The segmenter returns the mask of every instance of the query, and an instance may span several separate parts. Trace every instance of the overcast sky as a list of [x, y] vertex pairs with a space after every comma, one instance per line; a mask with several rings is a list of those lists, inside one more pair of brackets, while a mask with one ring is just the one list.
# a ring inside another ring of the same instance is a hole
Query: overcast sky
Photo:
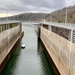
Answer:
[[7, 15], [11, 15], [20, 13], [29, 12], [35, 12], [33, 13], [38, 12], [36, 13], [40, 12], [43, 13], [41, 12], [48, 13], [49, 13], [55, 10], [57, 10], [67, 6], [74, 5], [75, 4], [75, 0], [0, 0], [0, 16], [1, 16], [5, 15], [3, 16]]

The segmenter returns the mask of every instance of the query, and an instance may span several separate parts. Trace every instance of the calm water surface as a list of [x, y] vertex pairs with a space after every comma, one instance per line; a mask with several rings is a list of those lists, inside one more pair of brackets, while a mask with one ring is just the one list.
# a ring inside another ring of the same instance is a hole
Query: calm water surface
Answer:
[[[38, 43], [37, 37], [35, 31], [36, 30], [32, 27], [23, 26], [24, 34], [24, 36], [19, 44], [16, 48], [14, 53], [12, 55], [5, 67], [4, 70], [3, 70], [1, 75], [54, 75], [51, 65], [50, 65], [46, 56], [43, 50], [44, 50], [42, 46], [40, 40]], [[22, 49], [20, 45], [23, 43], [25, 43], [26, 47], [25, 49]]]

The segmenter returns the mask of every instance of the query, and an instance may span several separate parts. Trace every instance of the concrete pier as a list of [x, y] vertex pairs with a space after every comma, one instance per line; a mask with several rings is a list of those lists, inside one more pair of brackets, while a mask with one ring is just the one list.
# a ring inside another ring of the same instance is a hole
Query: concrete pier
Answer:
[[1, 27], [5, 26], [4, 27], [6, 26], [4, 25], [9, 25], [9, 27], [11, 27], [11, 25], [14, 25], [15, 26], [14, 27], [3, 30], [2, 32], [1, 30], [0, 37], [1, 37], [0, 42], [0, 74], [1, 72], [4, 67], [6, 63], [10, 57], [13, 51], [13, 48], [20, 38], [21, 36], [21, 26], [19, 22], [18, 21], [15, 25], [13, 24], [16, 22], [13, 23], [9, 23], [11, 24], [7, 23], [0, 26]]
[[43, 43], [46, 49], [46, 51], [45, 51], [48, 58], [51, 64], [54, 65], [53, 68], [55, 72], [55, 75], [74, 75], [75, 73], [75, 65], [74, 67], [75, 63], [75, 24], [66, 24], [66, 25], [63, 23], [56, 23], [42, 22], [41, 24], [40, 22], [40, 26], [42, 23], [42, 26], [40, 28], [40, 36], [41, 40]]
[[[71, 59], [75, 59], [72, 57], [74, 56], [74, 52], [73, 52], [75, 48], [75, 44], [58, 35], [53, 32], [52, 32], [48, 30], [43, 27], [41, 27], [41, 36], [40, 34], [41, 39], [44, 44], [46, 48], [48, 53], [52, 59], [56, 67], [60, 74], [61, 75], [74, 75], [75, 74], [74, 71], [75, 73], [73, 66], [73, 64], [71, 64], [75, 61]], [[72, 50], [72, 51], [70, 54], [70, 50]]]

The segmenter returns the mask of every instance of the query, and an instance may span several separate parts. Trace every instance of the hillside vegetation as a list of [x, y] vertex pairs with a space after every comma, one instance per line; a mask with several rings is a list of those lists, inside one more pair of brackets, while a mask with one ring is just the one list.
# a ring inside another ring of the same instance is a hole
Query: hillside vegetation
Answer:
[[[63, 8], [63, 9], [55, 11], [49, 14], [49, 13], [44, 14], [46, 13], [25, 13], [13, 16], [9, 17], [8, 18], [10, 20], [14, 20], [27, 21], [42, 21], [42, 19], [46, 19], [44, 20], [51, 22], [49, 21], [55, 22], [59, 22], [64, 23], [65, 22], [66, 8]], [[75, 6], [69, 6], [71, 7], [67, 7], [67, 14], [68, 18], [67, 16], [67, 22], [70, 23], [75, 23]], [[7, 18], [1, 18], [0, 19], [1, 20], [7, 20]], [[52, 15], [52, 19], [51, 17]]]
[[[65, 21], [66, 12], [66, 8], [63, 8], [63, 9], [55, 11], [50, 14], [46, 16], [45, 17], [47, 21], [50, 21], [50, 17], [52, 16], [52, 17], [51, 21], [56, 22], [59, 22], [64, 23]], [[70, 23], [75, 23], [75, 6], [71, 6], [67, 8], [67, 22]]]

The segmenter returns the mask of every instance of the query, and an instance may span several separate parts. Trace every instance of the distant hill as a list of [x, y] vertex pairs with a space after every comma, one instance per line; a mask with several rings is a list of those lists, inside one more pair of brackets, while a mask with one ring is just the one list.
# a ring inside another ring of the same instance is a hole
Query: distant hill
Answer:
[[[66, 11], [66, 8], [64, 8], [53, 12], [49, 14], [47, 13], [48, 14], [42, 13], [25, 13], [13, 16], [6, 18], [0, 18], [0, 20], [5, 20], [9, 19], [10, 20], [14, 20], [27, 21], [40, 21], [44, 18], [46, 21], [59, 22], [64, 23], [65, 21], [65, 17], [66, 13], [65, 15]], [[75, 6], [69, 6], [71, 7], [67, 7], [67, 14], [68, 18], [67, 16], [67, 22], [70, 23], [75, 23]], [[51, 18], [52, 15], [52, 20]], [[51, 20], [50, 21], [50, 19], [51, 19]]]
[[28, 21], [39, 21], [47, 15], [48, 14], [40, 13], [25, 13], [23, 14], [17, 15], [19, 19], [19, 20]]
[[3, 17], [5, 18], [0, 18], [0, 20], [7, 20], [7, 19], [11, 20], [15, 20], [26, 21], [41, 21], [43, 17], [44, 18], [47, 14], [41, 13], [24, 13], [22, 14], [21, 14], [13, 16], [7, 18]]

